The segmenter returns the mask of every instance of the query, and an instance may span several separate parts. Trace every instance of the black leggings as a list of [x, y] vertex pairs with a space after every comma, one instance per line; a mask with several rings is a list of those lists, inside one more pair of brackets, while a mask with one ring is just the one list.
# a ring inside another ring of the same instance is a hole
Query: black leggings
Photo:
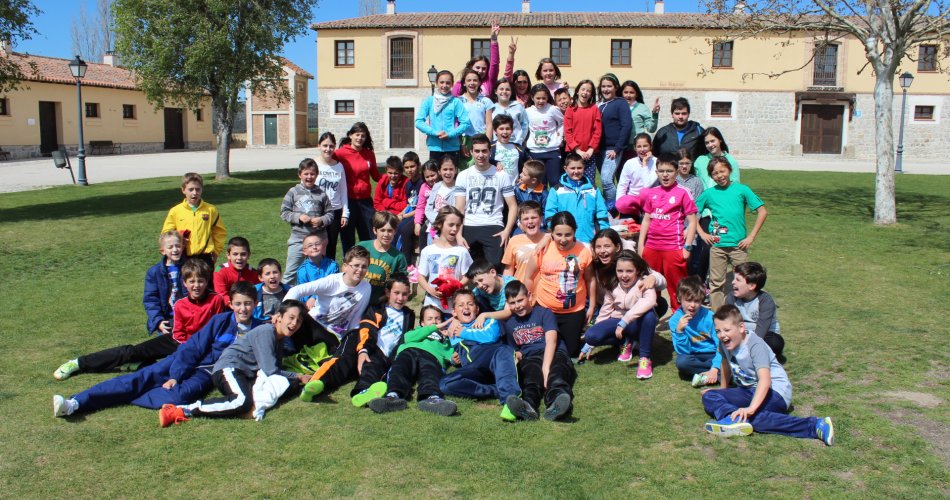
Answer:
[[171, 334], [161, 334], [139, 344], [118, 346], [79, 357], [78, 362], [80, 371], [90, 373], [98, 373], [114, 371], [123, 365], [130, 363], [152, 363], [173, 354], [180, 344], [175, 340]]
[[558, 325], [558, 330], [559, 336], [565, 343], [569, 354], [572, 358], [576, 358], [579, 354], [582, 343], [580, 339], [583, 330], [586, 324], [586, 310], [582, 310], [571, 313], [555, 313], [555, 317]]

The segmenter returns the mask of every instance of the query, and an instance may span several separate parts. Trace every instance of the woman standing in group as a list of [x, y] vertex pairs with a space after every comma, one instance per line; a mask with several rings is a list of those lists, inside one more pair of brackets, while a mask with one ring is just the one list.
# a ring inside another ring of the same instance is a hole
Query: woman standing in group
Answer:
[[616, 77], [609, 73], [601, 77], [599, 85], [600, 101], [597, 105], [601, 112], [602, 126], [601, 142], [597, 155], [606, 206], [609, 211], [614, 211], [616, 200], [616, 193], [615, 174], [620, 163], [629, 138], [632, 125], [630, 109], [626, 102], [618, 96], [620, 85]]
[[343, 165], [347, 183], [347, 194], [350, 220], [340, 231], [343, 254], [355, 245], [357, 234], [361, 241], [373, 240], [372, 221], [375, 211], [373, 204], [370, 178], [378, 182], [381, 176], [377, 166], [372, 139], [368, 128], [364, 122], [356, 122], [341, 141], [340, 148], [336, 150], [335, 157]]

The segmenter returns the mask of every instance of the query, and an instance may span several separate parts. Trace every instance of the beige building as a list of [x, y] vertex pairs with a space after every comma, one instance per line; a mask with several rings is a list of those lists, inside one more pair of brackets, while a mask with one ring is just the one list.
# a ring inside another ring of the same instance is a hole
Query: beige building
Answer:
[[[92, 142], [109, 141], [120, 146], [122, 154], [189, 149], [208, 149], [212, 148], [211, 109], [210, 99], [194, 110], [167, 107], [156, 110], [137, 87], [129, 71], [113, 65], [112, 55], [106, 55], [104, 64], [88, 62], [87, 72], [82, 80], [83, 116], [83, 135], [87, 155], [93, 154]], [[69, 60], [4, 51], [0, 57], [9, 57], [18, 62], [27, 78], [18, 90], [0, 95], [0, 147], [10, 153], [11, 159], [43, 156], [63, 146], [75, 154], [78, 140], [76, 80], [72, 77], [68, 66]], [[29, 63], [35, 64], [35, 74]]]
[[[380, 154], [398, 154], [407, 150], [424, 151], [425, 138], [412, 128], [415, 112], [432, 90], [426, 73], [432, 67], [459, 72], [472, 55], [488, 52], [489, 25], [496, 20], [502, 27], [500, 39], [500, 76], [503, 72], [510, 37], [518, 38], [515, 66], [534, 76], [540, 58], [551, 57], [560, 65], [562, 80], [573, 86], [582, 79], [596, 80], [607, 71], [616, 74], [620, 80], [637, 80], [649, 105], [658, 97], [661, 103], [660, 126], [670, 122], [670, 100], [682, 96], [690, 100], [693, 120], [722, 130], [733, 153], [757, 155], [829, 154], [871, 159], [874, 153], [873, 76], [858, 40], [848, 38], [828, 45], [813, 62], [808, 62], [822, 34], [799, 32], [785, 45], [787, 38], [734, 40], [712, 45], [711, 40], [722, 33], [703, 28], [710, 20], [702, 14], [664, 13], [659, 1], [655, 12], [581, 13], [532, 13], [528, 1], [522, 2], [522, 12], [476, 13], [396, 13], [396, 2], [389, 0], [385, 14], [313, 24], [318, 36], [317, 64], [320, 69], [318, 84], [320, 129], [343, 134], [354, 121], [366, 121]], [[950, 157], [950, 90], [946, 75], [937, 72], [935, 45], [915, 48], [915, 61], [905, 61], [899, 72], [911, 71], [916, 77], [908, 94], [904, 156], [915, 159]], [[895, 81], [894, 111], [896, 120], [900, 112], [900, 88]], [[804, 66], [802, 70], [769, 79], [766, 74]]]
[[247, 139], [246, 148], [261, 147], [287, 147], [294, 148], [307, 146], [308, 81], [315, 77], [285, 58], [281, 58], [282, 69], [284, 73], [282, 84], [289, 94], [289, 99], [278, 99], [275, 92], [266, 92], [250, 95], [245, 108], [247, 128], [246, 135]]

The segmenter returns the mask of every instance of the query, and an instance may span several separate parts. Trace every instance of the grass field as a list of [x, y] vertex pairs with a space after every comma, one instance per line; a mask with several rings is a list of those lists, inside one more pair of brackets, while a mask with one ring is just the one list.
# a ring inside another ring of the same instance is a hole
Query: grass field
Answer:
[[[181, 200], [176, 179], [166, 178], [0, 195], [0, 350], [0, 446], [0, 496], [7, 497], [374, 497], [816, 497], [849, 496], [946, 498], [950, 493], [950, 414], [947, 410], [950, 366], [946, 301], [950, 294], [950, 177], [908, 176], [898, 177], [898, 226], [883, 228], [872, 226], [872, 175], [747, 170], [742, 177], [767, 203], [770, 216], [751, 253], [770, 270], [767, 288], [778, 301], [797, 415], [834, 416], [837, 445], [828, 449], [820, 442], [765, 435], [725, 440], [706, 435], [698, 391], [677, 378], [668, 330], [657, 336], [654, 379], [637, 382], [634, 369], [613, 362], [614, 350], [579, 368], [573, 422], [501, 422], [496, 402], [459, 401], [460, 416], [444, 419], [415, 410], [381, 416], [349, 405], [349, 385], [310, 405], [292, 398], [262, 421], [196, 419], [175, 428], [159, 429], [156, 412], [128, 406], [68, 419], [51, 417], [51, 395], [75, 393], [109, 376], [84, 374], [59, 383], [50, 374], [61, 362], [92, 350], [146, 339], [141, 297], [143, 272], [158, 259], [156, 238], [167, 209]], [[245, 174], [206, 186], [205, 197], [218, 206], [230, 235], [245, 235], [253, 244], [252, 262], [269, 255], [284, 261], [288, 228], [278, 217], [280, 199], [297, 178], [292, 170]]]

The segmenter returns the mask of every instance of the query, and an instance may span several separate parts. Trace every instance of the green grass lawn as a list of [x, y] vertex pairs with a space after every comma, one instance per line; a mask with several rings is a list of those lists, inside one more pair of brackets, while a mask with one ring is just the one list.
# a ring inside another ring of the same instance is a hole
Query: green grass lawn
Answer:
[[[174, 428], [159, 429], [156, 413], [127, 405], [67, 420], [51, 417], [51, 395], [79, 392], [109, 375], [81, 375], [59, 383], [50, 374], [61, 362], [86, 352], [146, 339], [141, 299], [143, 274], [158, 258], [156, 238], [168, 208], [181, 201], [177, 179], [164, 178], [0, 195], [0, 420], [0, 491], [4, 497], [84, 497], [203, 496], [218, 497], [627, 497], [803, 497], [854, 496], [945, 497], [950, 494], [950, 417], [946, 400], [950, 391], [946, 301], [950, 291], [950, 177], [906, 176], [898, 177], [898, 226], [883, 228], [872, 226], [873, 177], [865, 174], [803, 173], [747, 170], [742, 177], [767, 203], [770, 216], [751, 254], [769, 269], [768, 289], [778, 302], [797, 415], [834, 416], [837, 444], [829, 449], [818, 441], [765, 435], [721, 440], [703, 433], [704, 415], [697, 390], [677, 378], [668, 329], [656, 337], [654, 379], [637, 382], [634, 369], [615, 363], [612, 349], [579, 369], [573, 422], [501, 422], [497, 403], [459, 400], [460, 416], [446, 419], [418, 412], [414, 404], [405, 412], [381, 415], [351, 407], [346, 386], [313, 405], [290, 399], [260, 423], [243, 420], [195, 420]], [[252, 262], [268, 256], [285, 260], [288, 227], [278, 216], [281, 197], [297, 179], [293, 170], [248, 173], [206, 185], [205, 198], [218, 206], [230, 235], [245, 235], [252, 243]]]

